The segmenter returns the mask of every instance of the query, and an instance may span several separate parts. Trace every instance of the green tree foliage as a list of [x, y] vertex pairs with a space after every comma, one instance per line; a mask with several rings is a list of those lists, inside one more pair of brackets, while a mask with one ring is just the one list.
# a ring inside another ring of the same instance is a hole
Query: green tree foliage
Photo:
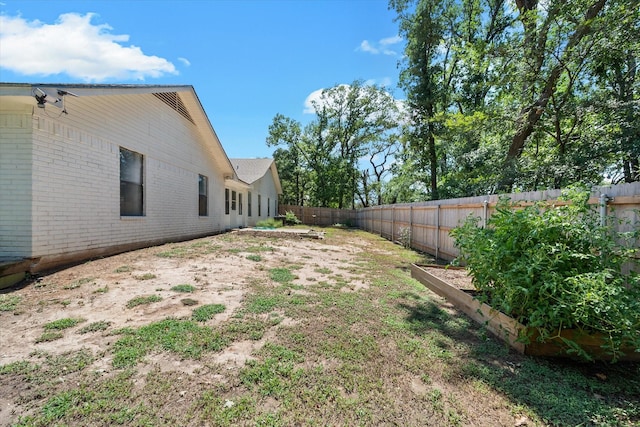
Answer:
[[599, 184], [605, 181], [639, 181], [640, 140], [638, 56], [640, 52], [640, 18], [636, 0], [390, 0], [390, 8], [396, 11], [401, 35], [406, 39], [405, 58], [400, 76], [400, 84], [407, 94], [407, 105], [411, 119], [404, 133], [408, 140], [398, 158], [409, 166], [397, 170], [405, 176], [392, 179], [400, 182], [420, 176], [411, 167], [428, 170], [428, 178], [422, 183], [431, 199], [483, 194], [499, 191], [532, 190], [563, 187], [576, 182]]
[[275, 159], [283, 181], [287, 181], [283, 188], [285, 203], [294, 200], [297, 204], [341, 208], [354, 207], [357, 200], [364, 205], [372, 199], [382, 200], [381, 187], [397, 142], [396, 131], [400, 112], [392, 96], [382, 88], [356, 81], [349, 85], [339, 85], [323, 91], [319, 99], [312, 102], [316, 117], [303, 128], [299, 122], [277, 114], [269, 128], [268, 145], [281, 147], [275, 152]]

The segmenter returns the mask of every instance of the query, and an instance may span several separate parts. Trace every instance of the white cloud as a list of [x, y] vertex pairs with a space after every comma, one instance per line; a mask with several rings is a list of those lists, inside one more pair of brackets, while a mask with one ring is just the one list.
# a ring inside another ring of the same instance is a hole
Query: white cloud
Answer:
[[181, 57], [180, 57], [177, 59], [185, 65], [185, 66], [189, 67], [191, 64], [189, 60], [185, 58]]
[[304, 107], [303, 114], [315, 114], [314, 102], [317, 103], [321, 102], [322, 98], [322, 92], [326, 89], [319, 89], [314, 91], [308, 95], [304, 102]]
[[116, 35], [111, 33], [112, 27], [106, 24], [95, 25], [90, 22], [96, 14], [89, 13], [82, 15], [74, 13], [61, 14], [55, 24], [47, 24], [37, 20], [28, 21], [19, 16], [13, 17], [0, 14], [0, 67], [22, 74], [44, 76], [62, 74], [88, 82], [98, 82], [110, 79], [129, 80], [143, 80], [148, 77], [159, 77], [165, 74], [178, 74], [175, 66], [164, 58], [146, 55], [135, 45], [125, 46], [121, 44], [129, 41], [129, 35]]
[[368, 40], [363, 40], [359, 46], [356, 50], [376, 55], [381, 54], [392, 56], [397, 56], [398, 52], [390, 47], [401, 43], [403, 39], [399, 36], [393, 36], [385, 38], [373, 43]]

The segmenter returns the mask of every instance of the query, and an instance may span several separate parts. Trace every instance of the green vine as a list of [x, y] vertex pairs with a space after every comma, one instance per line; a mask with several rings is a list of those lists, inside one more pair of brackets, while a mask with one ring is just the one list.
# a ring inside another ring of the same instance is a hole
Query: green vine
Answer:
[[[493, 307], [509, 315], [528, 327], [528, 334], [521, 339], [528, 343], [536, 331], [538, 340], [545, 341], [555, 337], [564, 329], [574, 329], [585, 334], [598, 334], [606, 338], [602, 350], [614, 360], [618, 359], [624, 347], [640, 352], [640, 274], [640, 264], [637, 259], [640, 231], [616, 232], [616, 218], [610, 215], [603, 226], [596, 208], [588, 205], [589, 192], [583, 189], [572, 189], [564, 192], [561, 199], [571, 202], [557, 206], [548, 206], [541, 203], [521, 207], [507, 199], [501, 199], [485, 228], [480, 227], [480, 218], [469, 216], [462, 225], [451, 231], [454, 240], [461, 253], [458, 261], [466, 265], [482, 298]], [[562, 337], [568, 352], [591, 361], [592, 357], [578, 342]]]

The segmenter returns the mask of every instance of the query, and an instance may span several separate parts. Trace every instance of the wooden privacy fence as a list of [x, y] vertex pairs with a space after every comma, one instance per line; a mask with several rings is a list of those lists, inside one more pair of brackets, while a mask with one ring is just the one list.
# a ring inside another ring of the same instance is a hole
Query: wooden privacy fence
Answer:
[[[449, 234], [450, 230], [461, 224], [470, 215], [481, 218], [483, 224], [493, 214], [500, 195], [483, 196], [406, 204], [386, 205], [357, 209], [356, 224], [359, 228], [379, 235], [394, 242], [398, 241], [413, 248], [430, 254], [440, 259], [451, 260], [458, 256], [459, 252]], [[617, 226], [619, 231], [629, 231], [640, 226], [640, 182], [594, 188], [589, 203], [599, 206], [601, 216], [614, 215], [620, 222]], [[516, 193], [506, 195], [513, 201], [518, 201], [522, 205], [539, 201], [555, 202], [561, 194], [561, 190], [550, 190], [538, 192]]]
[[288, 205], [279, 205], [279, 213], [284, 216], [288, 211], [293, 212], [296, 216], [303, 224], [313, 226], [330, 226], [338, 224], [342, 224], [350, 226], [356, 226], [356, 210], [325, 208]]
[[[493, 213], [501, 195], [482, 196], [405, 204], [375, 206], [356, 210], [337, 209], [287, 205], [280, 205], [279, 213], [283, 215], [288, 211], [292, 212], [306, 225], [328, 226], [339, 224], [355, 226], [395, 242], [400, 242], [413, 248], [430, 254], [440, 259], [450, 260], [458, 256], [459, 252], [449, 234], [450, 230], [456, 227], [470, 215], [480, 217], [484, 223]], [[618, 231], [629, 231], [640, 226], [640, 182], [593, 188], [589, 203], [597, 206], [602, 216], [613, 215], [621, 222], [617, 225]], [[561, 195], [561, 190], [550, 190], [546, 191], [506, 194], [512, 201], [518, 201], [521, 205], [541, 201], [558, 204], [557, 198]]]

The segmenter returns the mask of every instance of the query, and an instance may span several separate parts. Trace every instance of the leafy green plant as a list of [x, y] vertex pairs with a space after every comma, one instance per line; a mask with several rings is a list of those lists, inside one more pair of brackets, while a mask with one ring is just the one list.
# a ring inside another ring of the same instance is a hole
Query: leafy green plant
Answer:
[[[479, 218], [468, 217], [464, 224], [452, 231], [452, 235], [461, 252], [460, 261], [466, 263], [476, 287], [493, 307], [513, 317], [528, 327], [528, 335], [521, 338], [526, 342], [536, 331], [541, 342], [556, 337], [564, 329], [576, 329], [581, 334], [600, 334], [605, 340], [603, 350], [615, 360], [624, 346], [640, 350], [640, 275], [623, 267], [638, 261], [633, 257], [638, 250], [635, 243], [640, 235], [638, 230], [626, 233], [617, 233], [612, 225], [602, 225], [598, 213], [587, 204], [589, 193], [583, 190], [569, 190], [564, 196], [570, 203], [552, 207], [535, 204], [519, 208], [506, 199], [500, 201], [493, 216], [488, 220], [486, 228], [479, 227]], [[574, 340], [561, 337], [569, 352], [591, 360], [590, 355]]]
[[285, 214], [285, 222], [288, 224], [294, 225], [298, 225], [302, 223], [302, 221], [298, 219], [298, 218], [293, 211], [287, 211]]

